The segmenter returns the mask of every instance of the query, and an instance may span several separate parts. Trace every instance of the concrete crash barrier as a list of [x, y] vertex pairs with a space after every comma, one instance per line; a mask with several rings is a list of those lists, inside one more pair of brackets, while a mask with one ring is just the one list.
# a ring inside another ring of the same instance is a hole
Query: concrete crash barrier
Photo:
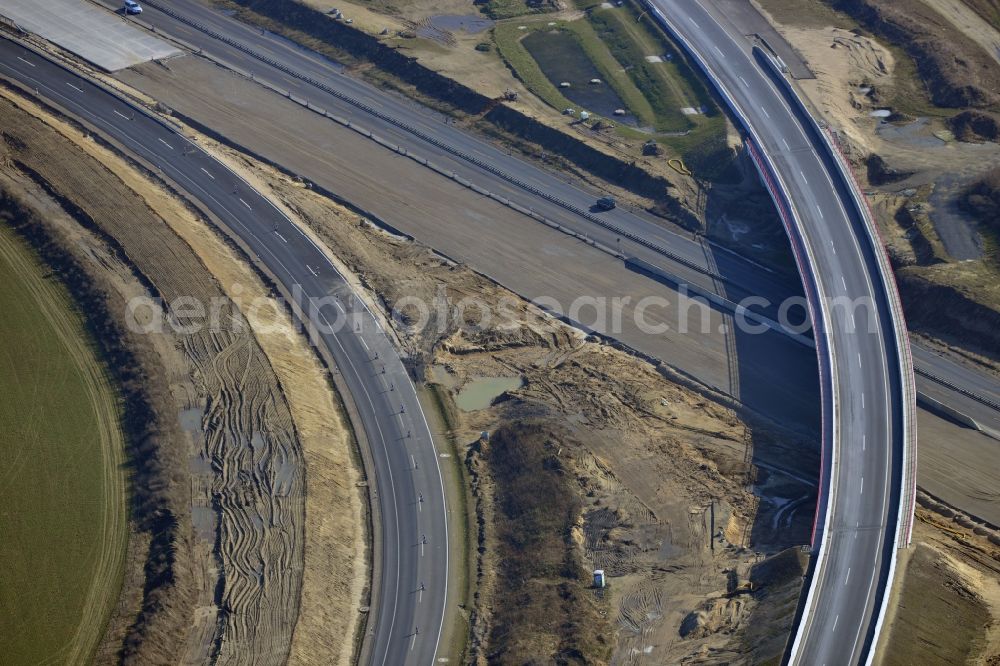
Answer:
[[840, 176], [841, 185], [853, 202], [876, 260], [883, 289], [892, 314], [891, 322], [895, 339], [900, 378], [904, 394], [902, 473], [900, 510], [897, 519], [896, 543], [899, 548], [906, 548], [911, 541], [916, 497], [916, 475], [917, 447], [915, 406], [917, 401], [913, 365], [901, 302], [891, 265], [873, 213], [852, 170], [829, 129], [820, 125], [786, 76], [782, 63], [756, 43], [753, 48], [754, 55], [769, 71], [817, 144], [824, 148], [824, 160], [832, 172]]

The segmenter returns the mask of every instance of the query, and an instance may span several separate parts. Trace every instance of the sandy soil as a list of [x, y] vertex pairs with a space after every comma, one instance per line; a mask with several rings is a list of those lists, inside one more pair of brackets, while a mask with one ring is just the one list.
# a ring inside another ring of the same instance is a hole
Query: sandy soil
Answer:
[[[412, 161], [371, 145], [366, 139], [203, 60], [185, 58], [172, 61], [171, 71], [143, 68], [120, 77], [161, 99], [171, 108], [225, 135], [227, 139], [350, 201], [378, 219], [455, 260], [466, 263], [524, 297], [555, 299], [565, 310], [582, 294], [607, 298], [628, 295], [631, 301], [624, 303], [621, 330], [615, 337], [633, 348], [660, 359], [693, 378], [745, 401], [753, 409], [805, 422], [815, 411], [815, 397], [799, 387], [815, 385], [815, 368], [806, 349], [778, 335], [740, 336], [720, 332], [726, 317], [713, 310], [706, 333], [696, 336], [680, 334], [681, 308], [669, 287], [632, 271], [615, 258], [485, 198], [473, 196], [452, 180], [428, 175], [426, 169]], [[671, 306], [646, 310], [647, 321], [668, 325], [664, 335], [644, 334], [635, 323], [635, 304], [646, 297], [668, 297]], [[196, 91], [202, 87], [228, 86], [229, 99], [207, 98]], [[788, 373], [799, 376], [795, 389], [788, 389]]]
[[[563, 132], [574, 136], [600, 151], [628, 161], [635, 161], [645, 170], [673, 182], [678, 174], [667, 165], [666, 159], [649, 159], [642, 156], [641, 145], [646, 139], [626, 138], [614, 131], [591, 131], [587, 125], [576, 124], [537, 97], [513, 74], [494, 47], [490, 52], [480, 52], [475, 49], [476, 44], [492, 42], [490, 32], [469, 33], [463, 30], [435, 30], [433, 38], [418, 36], [414, 30], [427, 29], [431, 16], [448, 15], [474, 16], [487, 19], [475, 6], [463, 0], [452, 0], [408, 2], [402, 7], [387, 3], [375, 6], [360, 2], [327, 0], [304, 0], [304, 4], [325, 13], [336, 8], [355, 23], [351, 26], [372, 35], [378, 35], [380, 40], [416, 59], [422, 64], [493, 99], [499, 99], [508, 91], [517, 92], [518, 100], [506, 102], [527, 115]], [[545, 14], [551, 20], [567, 20], [580, 17], [581, 13], [573, 8]], [[681, 178], [676, 183], [686, 191], [694, 185]], [[420, 94], [404, 86], [404, 93], [420, 98]], [[508, 20], [515, 22], [533, 17], [525, 16]], [[227, 7], [238, 8], [236, 4], [223, 2]], [[256, 20], [250, 14], [244, 13], [246, 19]], [[370, 66], [364, 64], [359, 73]]]
[[[263, 663], [284, 661], [286, 656], [304, 663], [348, 663], [352, 644], [341, 639], [356, 632], [357, 609], [366, 580], [360, 499], [356, 491], [350, 438], [323, 370], [281, 310], [275, 315], [284, 328], [255, 339], [237, 310], [227, 301], [221, 330], [160, 343], [183, 351], [163, 354], [170, 367], [170, 387], [177, 410], [170, 418], [187, 421], [191, 460], [173, 472], [181, 480], [190, 469], [193, 490], [186, 523], [194, 535], [190, 563], [195, 571], [188, 583], [202, 589], [195, 617], [174, 616], [173, 638], [187, 643], [188, 656], [197, 660], [218, 640], [218, 660]], [[4, 111], [18, 118], [16, 164], [27, 164], [42, 179], [87, 212], [100, 230], [114, 237], [131, 265], [116, 263], [120, 272], [141, 271], [164, 297], [192, 295], [208, 301], [224, 285], [228, 295], [247, 298], [267, 294], [264, 286], [218, 237], [183, 204], [74, 129], [48, 118], [77, 148], [7, 104]], [[213, 601], [216, 576], [225, 575], [222, 591], [226, 612], [220, 615]], [[316, 475], [315, 490], [304, 504], [303, 472]], [[151, 653], [181, 654], [168, 644], [146, 647]], [[124, 219], [141, 221], [138, 232], [114, 225]], [[304, 621], [295, 625], [303, 579], [310, 587], [301, 594]], [[252, 563], [262, 557], [273, 564], [258, 572]], [[82, 148], [102, 163], [102, 167], [78, 149]], [[38, 115], [31, 104], [18, 103]], [[90, 199], [99, 192], [103, 202]], [[276, 495], [263, 489], [276, 486]]]
[[926, 496], [921, 496], [914, 536], [914, 546], [908, 554], [900, 597], [883, 655], [885, 664], [939, 663], [994, 664], [1000, 659], [1000, 531], [973, 521]]
[[343, 638], [354, 636], [360, 623], [358, 609], [368, 581], [363, 499], [357, 487], [360, 476], [353, 457], [355, 442], [338, 397], [332, 389], [326, 369], [322, 367], [289, 316], [247, 264], [202, 221], [190, 216], [176, 220], [171, 227], [193, 248], [230, 297], [245, 314], [250, 306], [254, 314], [247, 319], [283, 389], [304, 454], [307, 485], [304, 558], [301, 600], [289, 656], [289, 664], [351, 664], [354, 643]]
[[[507, 307], [514, 324], [510, 330], [491, 326], [481, 331], [468, 331], [454, 321], [436, 320], [426, 331], [412, 331], [394, 319], [397, 336], [447, 398], [452, 434], [459, 442], [474, 443], [480, 432], [508, 423], [539, 422], [565, 433], [566, 450], [559, 457], [578, 479], [582, 503], [578, 544], [589, 567], [604, 567], [614, 578], [609, 598], [616, 629], [616, 663], [665, 663], [708, 650], [732, 655], [742, 649], [740, 629], [748, 624], [757, 604], [750, 595], [729, 604], [727, 569], [746, 577], [752, 564], [767, 554], [806, 539], [812, 516], [809, 481], [782, 470], [780, 461], [759, 470], [748, 464], [755, 441], [770, 437], [801, 453], [811, 446], [785, 434], [748, 428], [735, 413], [669, 381], [654, 366], [594, 341], [541, 313], [508, 291], [420, 245], [386, 233], [273, 169], [245, 164], [290, 212], [310, 227], [383, 309], [403, 295], [447, 299], [453, 304], [467, 296]], [[525, 384], [491, 408], [463, 413], [450, 402], [466, 383], [478, 377], [519, 377]], [[487, 546], [479, 580], [476, 635], [481, 642], [489, 633], [489, 605], [500, 602], [492, 585], [490, 550]], [[489, 515], [489, 483], [477, 483], [482, 514]], [[679, 635], [679, 628], [693, 612], [696, 630]], [[706, 599], [726, 612], [699, 614]], [[473, 654], [487, 655], [490, 646], [479, 642]]]
[[986, 53], [1000, 64], [1000, 31], [997, 26], [992, 25], [984, 19], [962, 0], [922, 0], [922, 2], [942, 16], [965, 36], [979, 45]]

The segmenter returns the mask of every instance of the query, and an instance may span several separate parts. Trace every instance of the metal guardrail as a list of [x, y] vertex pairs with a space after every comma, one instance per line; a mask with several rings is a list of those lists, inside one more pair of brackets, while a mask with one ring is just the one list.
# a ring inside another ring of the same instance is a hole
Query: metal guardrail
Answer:
[[[172, 8], [161, 0], [145, 0], [145, 4], [155, 8], [174, 19], [238, 50], [294, 78], [310, 85], [382, 121], [390, 124], [454, 156], [496, 176], [518, 188], [544, 199], [609, 231], [649, 249], [686, 267], [714, 278], [728, 281], [665, 247], [627, 230], [567, 201], [529, 183], [481, 159], [466, 153], [414, 126], [375, 108], [352, 96], [299, 72], [276, 60], [256, 51], [242, 42], [231, 38], [193, 20]], [[350, 121], [327, 114], [331, 119], [351, 127]], [[365, 136], [378, 140], [369, 130]], [[395, 146], [396, 152], [406, 152]], [[289, 92], [285, 94], [290, 98], [294, 100]], [[388, 148], [393, 146], [382, 141]], [[309, 106], [303, 99], [302, 104]], [[428, 160], [423, 161], [430, 167]]]
[[996, 411], [1000, 412], [1000, 403], [999, 403], [968, 389], [954, 383], [929, 371], [914, 367], [915, 374], [922, 376], [931, 381], [939, 384], [955, 392], [959, 393]]
[[[830, 426], [832, 442], [837, 440], [837, 422], [832, 416], [833, 405], [837, 397], [836, 367], [833, 354], [828, 343], [830, 336], [826, 303], [819, 295], [818, 280], [812, 269], [815, 262], [805, 238], [802, 222], [783, 194], [786, 190], [779, 174], [767, 154], [758, 148], [760, 141], [753, 127], [727, 89], [715, 76], [707, 62], [688, 40], [650, 0], [642, 0], [649, 12], [676, 41], [681, 44], [723, 98], [750, 138], [746, 145], [757, 169], [769, 190], [790, 241], [797, 266], [803, 281], [816, 344], [820, 379], [821, 408], [822, 457], [821, 464], [824, 469], [828, 461], [833, 467], [837, 464], [835, 447], [830, 446], [831, 442], [826, 440], [827, 426]], [[830, 461], [826, 460], [825, 452], [829, 448], [833, 455]], [[819, 557], [822, 557], [824, 547], [821, 543]], [[815, 540], [816, 526], [814, 522], [813, 535]], [[817, 504], [817, 519], [821, 507]]]
[[786, 77], [782, 65], [761, 47], [754, 45], [754, 54], [760, 56], [784, 90], [786, 96], [801, 116], [807, 120], [810, 129], [820, 140], [829, 158], [837, 168], [841, 181], [852, 198], [876, 261], [885, 296], [888, 302], [899, 367], [898, 371], [903, 393], [903, 462], [900, 510], [897, 516], [896, 542], [898, 547], [905, 548], [910, 542], [916, 493], [916, 393], [912, 361], [901, 303], [891, 266], [873, 214], [852, 170], [829, 129], [820, 125]]
[[891, 587], [897, 564], [897, 550], [907, 547], [911, 541], [916, 498], [916, 390], [912, 360], [901, 302], [891, 266], [873, 214], [847, 161], [829, 129], [821, 126], [788, 80], [781, 65], [758, 45], [753, 45], [754, 54], [759, 55], [785, 90], [786, 96], [808, 123], [810, 128], [820, 139], [830, 159], [836, 166], [840, 178], [852, 198], [876, 261], [883, 293], [888, 302], [902, 392], [902, 466], [900, 481], [900, 501], [896, 511], [895, 546], [890, 555], [887, 589], [883, 593], [876, 620], [873, 642], [869, 649], [866, 662], [871, 663], [888, 608]]
[[[900, 378], [904, 395], [903, 432], [904, 460], [903, 481], [908, 487], [910, 497], [905, 503], [901, 501], [900, 506], [907, 506], [907, 511], [897, 511], [897, 519], [895, 544], [890, 557], [888, 582], [893, 580], [901, 534], [906, 533], [904, 544], [908, 544], [912, 528], [913, 502], [915, 498], [915, 451], [910, 450], [915, 447], [915, 389], [913, 380], [912, 361], [909, 355], [909, 343], [902, 320], [902, 312], [891, 271], [883, 246], [877, 238], [877, 233], [869, 210], [849, 170], [844, 171], [845, 165], [838, 150], [835, 159], [841, 171], [840, 175], [846, 182], [864, 223], [865, 229], [877, 258], [879, 272], [892, 315], [892, 326], [896, 341]], [[652, 15], [656, 17], [664, 28], [680, 42], [699, 65], [712, 83], [729, 104], [731, 109], [751, 136], [748, 146], [757, 166], [768, 185], [783, 220], [786, 221], [786, 187], [775, 187], [772, 177], [780, 184], [781, 178], [766, 153], [758, 152], [755, 143], [759, 143], [758, 137], [724, 86], [691, 43], [675, 28], [663, 13], [648, 0], [644, 0]], [[832, 353], [827, 344], [828, 332], [824, 325], [821, 329], [814, 320], [821, 375], [821, 395], [829, 378], [823, 376], [824, 366], [828, 361], [831, 373], [835, 373]], [[807, 254], [809, 250], [800, 236], [800, 222], [789, 205], [791, 224], [785, 223], [801, 270], [802, 265], [796, 245], [801, 243]], [[884, 620], [889, 596], [887, 589], [883, 594], [875, 630], [876, 640]], [[814, 578], [806, 597], [805, 608], [811, 608], [816, 591]], [[761, 51], [768, 63], [775, 68], [783, 81], [787, 82], [780, 67], [765, 53]], [[814, 562], [822, 562], [825, 556], [826, 542], [824, 537]], [[831, 446], [831, 472], [837, 467], [837, 447]], [[809, 261], [803, 276], [804, 280], [816, 281]], [[837, 442], [836, 420], [831, 423], [832, 441]], [[802, 101], [789, 85], [792, 101], [802, 105]], [[823, 302], [821, 298], [813, 315], [823, 315]], [[831, 398], [836, 400], [836, 382], [831, 382]], [[793, 656], [798, 645], [799, 633], [790, 650]], [[874, 644], [870, 647], [867, 657], [869, 663], [874, 655]], [[806, 117], [815, 124], [815, 119], [806, 111]], [[827, 528], [830, 518], [830, 512], [827, 508], [826, 515]], [[823, 405], [825, 425], [827, 404]], [[837, 490], [831, 485], [827, 491], [833, 493]], [[912, 479], [912, 485], [906, 483], [908, 477]], [[827, 507], [833, 504], [828, 497]], [[824, 346], [827, 355], [824, 360]], [[822, 464], [826, 464], [825, 455]]]

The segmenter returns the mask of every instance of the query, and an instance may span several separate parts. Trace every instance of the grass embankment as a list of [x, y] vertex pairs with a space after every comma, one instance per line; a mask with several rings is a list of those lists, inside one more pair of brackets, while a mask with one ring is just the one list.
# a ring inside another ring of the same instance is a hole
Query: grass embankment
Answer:
[[0, 378], [0, 424], [0, 579], [0, 653], [5, 664], [88, 663], [101, 637], [121, 586], [126, 540], [124, 453], [117, 400], [92, 349], [66, 292], [48, 277], [44, 269], [10, 229], [0, 223]]
[[570, 485], [571, 480], [556, 454], [559, 447], [541, 427], [527, 425], [497, 429], [485, 449], [484, 456], [495, 484], [497, 559], [499, 563], [499, 586], [493, 603], [490, 645], [497, 647], [488, 657], [491, 664], [519, 664], [543, 662], [566, 663], [602, 663], [610, 658], [611, 644], [606, 617], [600, 614], [599, 602], [589, 588], [590, 580], [571, 532], [581, 512], [580, 502]]
[[[718, 177], [731, 160], [719, 158], [729, 153], [725, 138], [725, 121], [704, 84], [680, 51], [660, 29], [631, 2], [621, 7], [607, 8], [592, 0], [584, 0], [577, 5], [587, 13], [585, 18], [569, 21], [552, 21], [547, 17], [525, 21], [508, 21], [496, 25], [493, 35], [499, 53], [529, 90], [553, 108], [560, 110], [575, 107], [546, 76], [522, 42], [527, 35], [540, 30], [563, 30], [571, 33], [581, 50], [644, 127], [652, 128], [652, 133], [619, 124], [615, 128], [624, 138], [645, 140], [651, 138], [666, 145], [700, 175], [709, 178]], [[704, 114], [686, 115], [680, 110], [686, 107], [704, 110]], [[662, 62], [649, 62], [646, 56], [659, 56]]]

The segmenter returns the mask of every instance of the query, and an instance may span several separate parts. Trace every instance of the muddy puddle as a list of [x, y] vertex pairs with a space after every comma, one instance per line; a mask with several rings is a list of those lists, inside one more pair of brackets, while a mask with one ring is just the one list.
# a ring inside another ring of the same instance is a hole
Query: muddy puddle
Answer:
[[505, 392], [515, 390], [521, 387], [523, 383], [521, 377], [476, 377], [469, 381], [455, 397], [456, 405], [464, 411], [473, 411], [488, 408], [494, 400]]

